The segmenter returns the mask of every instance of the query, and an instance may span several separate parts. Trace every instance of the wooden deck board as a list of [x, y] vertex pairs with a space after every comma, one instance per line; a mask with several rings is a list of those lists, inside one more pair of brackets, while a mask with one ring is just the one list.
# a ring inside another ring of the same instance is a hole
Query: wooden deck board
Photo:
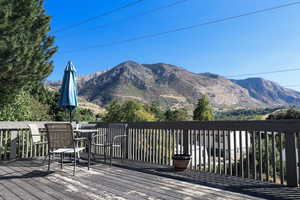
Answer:
[[[154, 196], [161, 196], [168, 195], [168, 198], [175, 199], [192, 198], [196, 198], [202, 195], [204, 195], [203, 190], [205, 187], [205, 194], [209, 194], [214, 193], [213, 198], [214, 200], [218, 195], [215, 189], [213, 190], [207, 187], [201, 186], [201, 188], [197, 185], [172, 179], [155, 176], [139, 172], [122, 169], [114, 170], [107, 170], [96, 168], [101, 172], [101, 176], [109, 178], [111, 177], [118, 181], [119, 177], [123, 177], [121, 181], [125, 181], [125, 184], [133, 180], [134, 178], [134, 184], [138, 190], [139, 188], [149, 190], [154, 189], [155, 191]], [[240, 199], [241, 197], [240, 195], [236, 194], [229, 199]], [[176, 193], [172, 192], [176, 190]], [[224, 195], [224, 190], [223, 193], [222, 198]], [[210, 199], [209, 196], [206, 198]], [[230, 196], [228, 193], [228, 198]]]
[[[46, 165], [41, 165], [41, 161], [16, 161], [14, 162], [4, 162], [0, 163], [0, 200], [16, 200], [27, 199], [59, 200], [64, 199], [68, 200], [75, 199], [81, 200], [86, 199], [116, 199], [120, 200], [127, 199], [137, 200], [146, 199], [150, 200], [163, 199], [167, 200], [174, 199], [183, 199], [187, 200], [194, 199], [205, 199], [209, 200], [220, 199], [236, 200], [241, 199], [263, 199], [258, 197], [226, 190], [222, 188], [214, 187], [210, 187], [204, 184], [198, 184], [183, 180], [166, 177], [163, 172], [161, 177], [159, 174], [148, 173], [144, 170], [136, 170], [115, 166], [109, 167], [108, 165], [100, 164], [93, 165], [89, 172], [85, 166], [78, 166], [78, 170], [76, 176], [72, 175], [72, 167], [67, 163], [62, 171], [57, 163], [52, 166], [53, 173], [48, 173]], [[288, 192], [290, 198], [296, 199], [300, 198], [299, 193], [295, 193], [294, 189], [289, 190], [281, 187], [282, 192]], [[272, 195], [274, 191], [263, 190], [264, 193], [268, 192]]]
[[[54, 199], [58, 200], [62, 199], [71, 200], [73, 199], [68, 196], [64, 195], [63, 193], [59, 192], [61, 188], [63, 185], [52, 184], [47, 177], [40, 176], [34, 177], [26, 178], [26, 183], [30, 185], [32, 187], [30, 188], [35, 188], [36, 191], [35, 194], [38, 195], [43, 192], [43, 196], [46, 195], [49, 197], [44, 197], [41, 199]], [[24, 168], [20, 167], [21, 168], [15, 167], [14, 168], [15, 171], [14, 171], [16, 175], [20, 176], [23, 174], [19, 171], [30, 173], [30, 171], [28, 171], [28, 168]]]
[[[31, 179], [33, 178], [20, 179], [16, 178], [14, 179], [10, 179], [10, 181], [18, 187], [25, 191], [27, 193], [26, 195], [34, 199], [44, 199], [55, 200], [58, 198], [55, 198], [47, 193], [48, 188], [39, 189], [41, 188], [39, 187], [44, 185], [42, 184], [37, 184], [38, 180], [37, 179], [33, 180]], [[7, 173], [14, 173], [17, 175], [15, 176], [20, 176], [22, 174], [20, 172], [16, 172], [12, 169], [9, 167], [8, 167], [4, 169]]]
[[261, 198], [268, 199], [289, 200], [300, 199], [300, 189], [296, 187], [289, 187], [282, 185], [271, 183], [269, 183], [251, 179], [245, 179], [240, 177], [221, 175], [210, 173], [201, 172], [190, 170], [183, 172], [178, 173], [174, 171], [171, 167], [152, 164], [147, 164], [140, 162], [132, 162], [131, 160], [122, 162], [118, 161], [114, 162], [115, 165], [123, 168], [130, 169], [138, 171], [149, 174], [161, 176], [192, 183], [196, 183], [196, 185], [208, 186], [210, 188], [216, 188], [220, 189], [224, 191], [230, 191], [248, 195]]
[[[71, 184], [75, 182], [75, 184], [79, 185], [83, 184], [90, 187], [87, 188], [91, 189], [95, 185], [101, 185], [101, 187], [110, 186], [104, 190], [115, 190], [113, 194], [121, 194], [123, 198], [125, 195], [129, 194], [132, 196], [126, 197], [132, 199], [136, 196], [136, 199], [149, 199], [153, 198], [168, 199], [182, 199], [186, 196], [179, 195], [178, 193], [174, 194], [175, 193], [170, 193], [166, 190], [162, 190], [156, 185], [152, 185], [150, 186], [146, 184], [147, 180], [148, 179], [144, 179], [144, 182], [136, 183], [136, 177], [132, 177], [128, 180], [128, 175], [125, 170], [121, 170], [124, 172], [122, 174], [115, 176], [113, 171], [117, 171], [120, 169], [112, 168], [108, 168], [105, 166], [106, 170], [96, 170], [92, 172], [88, 173], [83, 172], [83, 173], [71, 179], [65, 176], [61, 177], [56, 176], [66, 181]], [[106, 173], [103, 172], [106, 171]]]
[[6, 200], [7, 199], [11, 199], [20, 200], [20, 198], [14, 193], [15, 192], [10, 190], [2, 183], [0, 183], [0, 189], [1, 193], [0, 194], [2, 198]]

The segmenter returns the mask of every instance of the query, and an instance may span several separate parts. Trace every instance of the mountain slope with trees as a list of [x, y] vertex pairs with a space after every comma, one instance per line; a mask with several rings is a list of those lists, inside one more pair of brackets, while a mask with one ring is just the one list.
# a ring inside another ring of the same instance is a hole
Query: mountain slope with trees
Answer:
[[[273, 82], [262, 79], [258, 81], [252, 79], [238, 80], [229, 80], [224, 77], [215, 74], [207, 73], [196, 74], [188, 71], [181, 67], [163, 63], [151, 64], [140, 64], [133, 61], [128, 61], [118, 65], [112, 69], [86, 76], [79, 76], [79, 95], [91, 102], [95, 103], [101, 106], [105, 106], [114, 100], [123, 101], [130, 99], [134, 99], [146, 103], [157, 102], [166, 109], [184, 107], [190, 110], [196, 106], [197, 100], [205, 95], [209, 98], [211, 104], [216, 110], [247, 109], [295, 105], [300, 107], [300, 93], [289, 89], [284, 88]], [[51, 82], [47, 84], [55, 86], [59, 86], [59, 82]]]
[[204, 74], [196, 74], [188, 71], [183, 68], [167, 64], [160, 63], [156, 64], [139, 64], [132, 61], [127, 61], [87, 81], [79, 87], [79, 95], [84, 97], [89, 101], [102, 105], [106, 105], [113, 100], [120, 100], [135, 99], [145, 103], [149, 103], [156, 101], [165, 108], [172, 107], [184, 107], [193, 108], [199, 98], [204, 95], [208, 96], [213, 106], [218, 108], [241, 106], [251, 107], [262, 106], [262, 103], [249, 96], [248, 91], [229, 80], [223, 77], [206, 73]]

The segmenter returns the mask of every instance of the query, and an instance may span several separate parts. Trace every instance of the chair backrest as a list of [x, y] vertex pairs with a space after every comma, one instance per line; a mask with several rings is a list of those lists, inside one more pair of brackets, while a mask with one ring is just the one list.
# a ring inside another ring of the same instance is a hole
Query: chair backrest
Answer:
[[45, 124], [46, 129], [48, 138], [48, 145], [49, 150], [54, 150], [60, 148], [74, 148], [74, 141], [73, 128], [71, 124], [69, 123], [48, 123], [50, 124]]
[[28, 128], [29, 127], [32, 140], [33, 144], [36, 143], [37, 143], [41, 142], [41, 135], [38, 127], [37, 124], [28, 124]]
[[97, 124], [94, 124], [91, 123], [87, 124], [80, 124], [81, 126], [81, 128], [86, 129], [97, 129]]
[[106, 142], [109, 143], [115, 142], [113, 140], [113, 138], [116, 136], [122, 135], [126, 135], [127, 126], [128, 126], [127, 124], [123, 123], [112, 123], [108, 124], [108, 131], [106, 137]]

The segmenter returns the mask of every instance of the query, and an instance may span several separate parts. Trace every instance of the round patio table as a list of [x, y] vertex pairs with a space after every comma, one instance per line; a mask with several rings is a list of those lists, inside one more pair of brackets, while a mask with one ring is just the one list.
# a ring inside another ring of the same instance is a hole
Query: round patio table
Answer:
[[81, 138], [84, 137], [88, 142], [88, 171], [90, 168], [91, 152], [91, 147], [93, 136], [99, 131], [96, 129], [78, 129], [74, 130], [75, 135], [76, 134], [79, 134]]

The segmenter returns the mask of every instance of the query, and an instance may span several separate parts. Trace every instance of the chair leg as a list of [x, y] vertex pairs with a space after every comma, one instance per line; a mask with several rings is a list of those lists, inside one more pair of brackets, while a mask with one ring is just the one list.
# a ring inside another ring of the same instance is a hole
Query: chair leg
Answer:
[[50, 155], [46, 155], [45, 157], [44, 155], [44, 158], [42, 162], [43, 165], [47, 159], [47, 157]]
[[110, 145], [110, 166], [112, 166], [112, 162], [113, 150], [113, 145]]
[[80, 152], [78, 152], [77, 155], [78, 163], [80, 163]]
[[104, 146], [104, 160], [106, 164], [106, 157], [107, 159], [106, 150], [106, 146]]
[[76, 157], [77, 154], [74, 149], [74, 163], [73, 176], [75, 176], [76, 172], [76, 162], [77, 158]]
[[63, 155], [65, 154], [61, 153], [60, 156], [61, 154], [61, 169], [63, 169]]
[[51, 158], [51, 154], [49, 152], [48, 157], [49, 155], [48, 162], [48, 171], [50, 171]]
[[90, 154], [92, 155], [92, 160], [95, 161], [96, 161], [96, 158], [95, 153]]
[[88, 170], [90, 170], [90, 166], [91, 156], [91, 144], [89, 141], [88, 148]]

